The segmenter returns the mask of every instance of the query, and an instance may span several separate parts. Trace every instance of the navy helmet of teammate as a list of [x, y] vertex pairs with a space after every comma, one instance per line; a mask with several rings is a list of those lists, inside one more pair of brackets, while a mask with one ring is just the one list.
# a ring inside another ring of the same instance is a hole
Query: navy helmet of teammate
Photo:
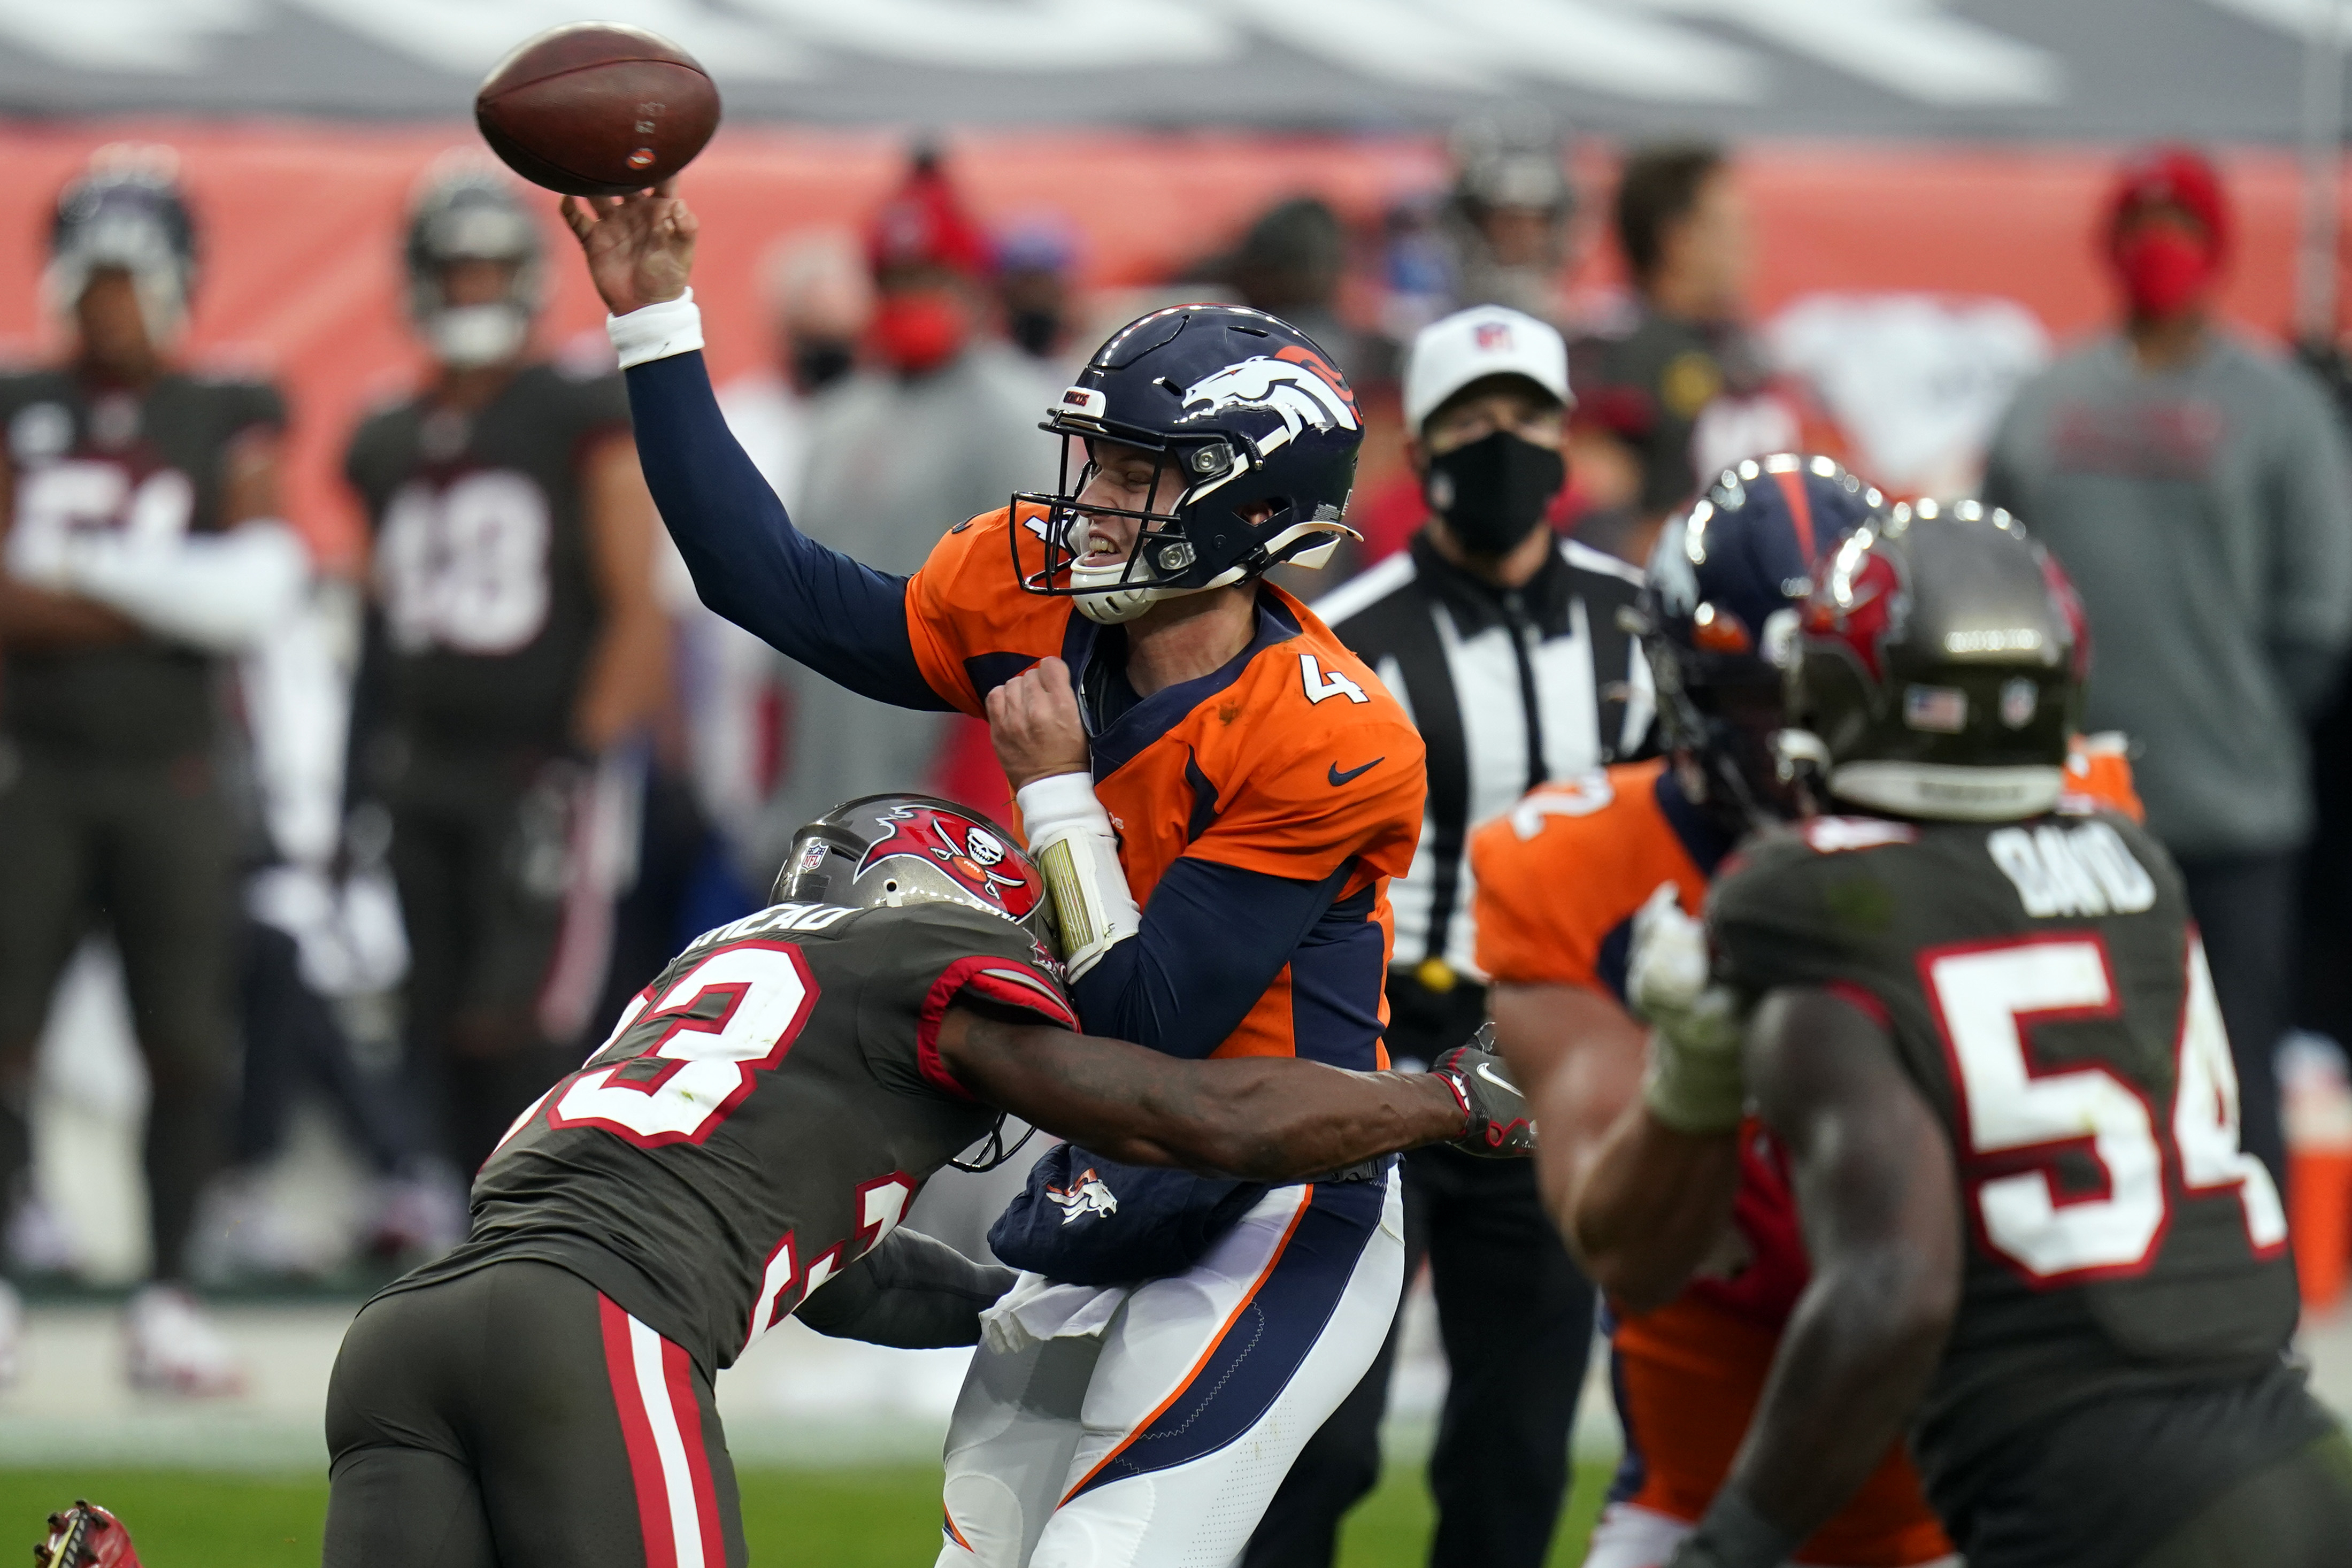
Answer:
[[[1839, 549], [1808, 601], [1789, 690], [1796, 754], [1811, 762], [1832, 815], [1754, 842], [1717, 883], [1708, 905], [1717, 989], [1745, 1016], [1745, 1078], [1760, 1115], [1786, 1148], [1814, 1266], [1739, 1458], [1677, 1564], [1775, 1564], [1850, 1491], [1906, 1426], [1932, 1500], [1972, 1568], [2336, 1563], [2352, 1534], [2352, 1447], [2287, 1357], [2298, 1311], [2283, 1205], [2265, 1166], [2240, 1148], [2231, 1051], [2177, 868], [2158, 842], [2120, 814], [2057, 814], [2081, 670], [2080, 614], [2052, 563], [2015, 521], [1986, 508], [1901, 508]], [[1665, 1022], [1664, 1049], [1721, 1049]]]
[[1782, 728], [1783, 671], [1794, 648], [1798, 607], [1811, 588], [1811, 573], [1820, 557], [1884, 510], [1881, 493], [1826, 457], [1784, 453], [1745, 460], [1722, 473], [1697, 503], [1668, 521], [1653, 551], [1638, 610], [1667, 747], [1685, 760], [1683, 780], [1690, 797], [1735, 834], [1793, 809], [1773, 739]]
[[1465, 1046], [1430, 1074], [1348, 1073], [1290, 1058], [1196, 1063], [1080, 1034], [1054, 952], [1043, 874], [1007, 833], [943, 800], [908, 795], [853, 801], [801, 831], [778, 879], [783, 902], [698, 939], [627, 1007], [604, 1045], [520, 1117], [475, 1184], [472, 1236], [456, 1253], [405, 1278], [362, 1310], [339, 1354], [326, 1415], [333, 1467], [324, 1563], [373, 1568], [613, 1568], [745, 1561], [735, 1485], [711, 1394], [714, 1375], [789, 1314], [826, 1332], [908, 1347], [969, 1344], [1013, 1277], [898, 1226], [923, 1183], [1007, 1110], [1125, 1161], [1283, 1180], [1427, 1142], [1455, 1140], [1486, 1152], [1526, 1152], [1526, 1109], [1486, 1052]]
[[635, 799], [620, 750], [659, 706], [667, 676], [665, 621], [653, 592], [654, 520], [630, 438], [625, 393], [608, 364], [535, 354], [531, 329], [544, 295], [541, 226], [509, 178], [486, 161], [452, 154], [425, 173], [409, 207], [402, 251], [410, 320], [431, 361], [422, 388], [372, 413], [352, 436], [344, 468], [372, 525], [373, 612], [359, 713], [361, 789], [385, 805], [412, 960], [406, 996], [407, 1057], [450, 1166], [472, 1171], [530, 1095], [569, 1061], [604, 989], [612, 867], [627, 856], [589, 852], [595, 799]]
[[[5, 533], [0, 630], [8, 674], [0, 735], [12, 760], [0, 792], [0, 863], [8, 867], [0, 936], [0, 1206], [19, 1201], [29, 1152], [23, 1089], [51, 996], [92, 911], [102, 911], [120, 947], [157, 1109], [145, 1150], [156, 1286], [133, 1300], [128, 1362], [135, 1383], [186, 1392], [222, 1392], [237, 1381], [229, 1352], [180, 1289], [196, 1200], [219, 1164], [236, 1051], [234, 1007], [237, 826], [216, 775], [220, 661], [250, 647], [297, 606], [310, 571], [305, 547], [278, 515], [278, 450], [286, 413], [277, 388], [255, 380], [189, 373], [177, 363], [198, 266], [195, 228], [168, 148], [102, 148], [58, 196], [42, 286], [69, 347], [61, 363], [0, 377], [0, 531]], [[13, 1312], [0, 1300], [0, 1365], [13, 1364]]]

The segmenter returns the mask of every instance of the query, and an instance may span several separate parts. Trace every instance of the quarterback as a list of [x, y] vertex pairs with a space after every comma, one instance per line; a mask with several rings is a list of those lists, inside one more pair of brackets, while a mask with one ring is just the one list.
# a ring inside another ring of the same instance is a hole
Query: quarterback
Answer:
[[[1297, 1057], [1349, 1069], [1379, 1068], [1391, 923], [1384, 886], [1409, 865], [1423, 809], [1423, 747], [1399, 704], [1300, 603], [1260, 578], [1276, 563], [1319, 564], [1338, 544], [1362, 427], [1350, 390], [1314, 344], [1275, 316], [1215, 305], [1150, 313], [1112, 336], [1046, 414], [1065, 453], [1061, 486], [972, 520], [941, 519], [942, 539], [912, 578], [890, 578], [806, 541], [727, 432], [710, 392], [688, 283], [697, 220], [667, 187], [633, 197], [566, 202], [625, 368], [641, 458], [656, 500], [707, 604], [814, 669], [880, 701], [986, 716], [1061, 921], [1076, 1016], [1087, 1029], [1181, 1057]], [[976, 1360], [950, 1436], [942, 1563], [1221, 1563], [1236, 1554], [1297, 1450], [1363, 1374], [1402, 1287], [1401, 1204], [1383, 1161], [1328, 1171], [1308, 1183], [1244, 1182], [1139, 1169], [1102, 1150], [1063, 1144], [1046, 1154], [990, 1240], [1025, 1276]]]

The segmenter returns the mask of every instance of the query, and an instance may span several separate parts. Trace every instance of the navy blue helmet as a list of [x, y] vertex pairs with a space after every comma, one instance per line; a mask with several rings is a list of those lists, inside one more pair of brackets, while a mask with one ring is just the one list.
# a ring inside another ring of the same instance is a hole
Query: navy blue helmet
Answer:
[[1744, 461], [1725, 471], [1689, 510], [1668, 521], [1653, 552], [1638, 608], [1666, 744], [1699, 762], [1710, 812], [1736, 830], [1791, 811], [1793, 797], [1781, 775], [1773, 737], [1783, 726], [1784, 672], [1796, 646], [1801, 606], [1811, 591], [1813, 565], [1864, 523], [1883, 515], [1881, 494], [1826, 457], [1780, 454]]
[[195, 226], [176, 179], [176, 157], [169, 148], [119, 143], [98, 151], [86, 171], [64, 187], [58, 198], [49, 235], [49, 260], [43, 282], [53, 310], [66, 314], [79, 303], [93, 271], [120, 268], [131, 277], [151, 339], [160, 347], [172, 340], [184, 321], [197, 270]]
[[[1051, 408], [1042, 427], [1064, 438], [1058, 491], [1014, 494], [1012, 536], [1015, 573], [1031, 592], [1076, 597], [1081, 612], [1106, 625], [1131, 619], [1159, 599], [1248, 581], [1281, 562], [1319, 567], [1349, 530], [1342, 522], [1363, 431], [1354, 398], [1343, 376], [1307, 336], [1272, 314], [1236, 306], [1197, 304], [1159, 310], [1129, 324], [1108, 341]], [[1156, 455], [1153, 486], [1141, 510], [1076, 505], [1095, 467], [1092, 442], [1109, 440]], [[1139, 535], [1123, 563], [1087, 566], [1088, 515], [1135, 519]]]

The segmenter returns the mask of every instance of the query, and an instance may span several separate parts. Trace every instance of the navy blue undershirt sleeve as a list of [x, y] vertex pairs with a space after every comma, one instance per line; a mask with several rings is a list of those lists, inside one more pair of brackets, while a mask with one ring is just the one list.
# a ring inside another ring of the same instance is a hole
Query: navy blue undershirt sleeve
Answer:
[[1343, 889], [1355, 867], [1351, 858], [1321, 881], [1299, 881], [1182, 856], [1160, 878], [1143, 911], [1140, 932], [1114, 946], [1070, 989], [1089, 1034], [1133, 1041], [1177, 1058], [1205, 1058], [1234, 1032]]
[[907, 578], [881, 573], [805, 538], [727, 426], [711, 388], [701, 352], [646, 362], [625, 372], [637, 450], [648, 488], [706, 605], [802, 664], [857, 694], [904, 708], [945, 711], [953, 706], [931, 689], [915, 658], [907, 623]]

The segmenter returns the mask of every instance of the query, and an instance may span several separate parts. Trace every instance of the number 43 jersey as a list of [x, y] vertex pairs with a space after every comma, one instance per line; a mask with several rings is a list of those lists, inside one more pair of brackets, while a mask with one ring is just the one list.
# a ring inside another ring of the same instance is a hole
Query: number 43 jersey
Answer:
[[1016, 924], [976, 910], [932, 903], [856, 911], [827, 906], [782, 904], [700, 937], [630, 1004], [604, 1045], [520, 1117], [475, 1180], [469, 1240], [392, 1288], [409, 1289], [511, 1258], [550, 1262], [576, 1274], [713, 1371], [730, 1365], [742, 1350], [895, 1228], [926, 1178], [986, 1133], [998, 1113], [966, 1093], [942, 1064], [935, 1042], [947, 1006], [965, 993], [1074, 1028], [1056, 963]]
[[2097, 1399], [2255, 1375], [2277, 1365], [2298, 1312], [2281, 1198], [2266, 1168], [2239, 1147], [2236, 1079], [2228, 1041], [2177, 869], [2153, 838], [2123, 816], [2102, 814], [2000, 825], [1905, 824], [1880, 819], [1822, 818], [1756, 843], [1717, 882], [1707, 910], [1721, 975], [1751, 999], [1779, 986], [1828, 986], [1884, 1019], [1906, 1069], [1943, 1121], [1954, 1152], [1969, 1240], [1959, 1313], [1916, 1432], [1931, 1494], [1946, 1516], [2002, 1447], [2071, 1408]]

